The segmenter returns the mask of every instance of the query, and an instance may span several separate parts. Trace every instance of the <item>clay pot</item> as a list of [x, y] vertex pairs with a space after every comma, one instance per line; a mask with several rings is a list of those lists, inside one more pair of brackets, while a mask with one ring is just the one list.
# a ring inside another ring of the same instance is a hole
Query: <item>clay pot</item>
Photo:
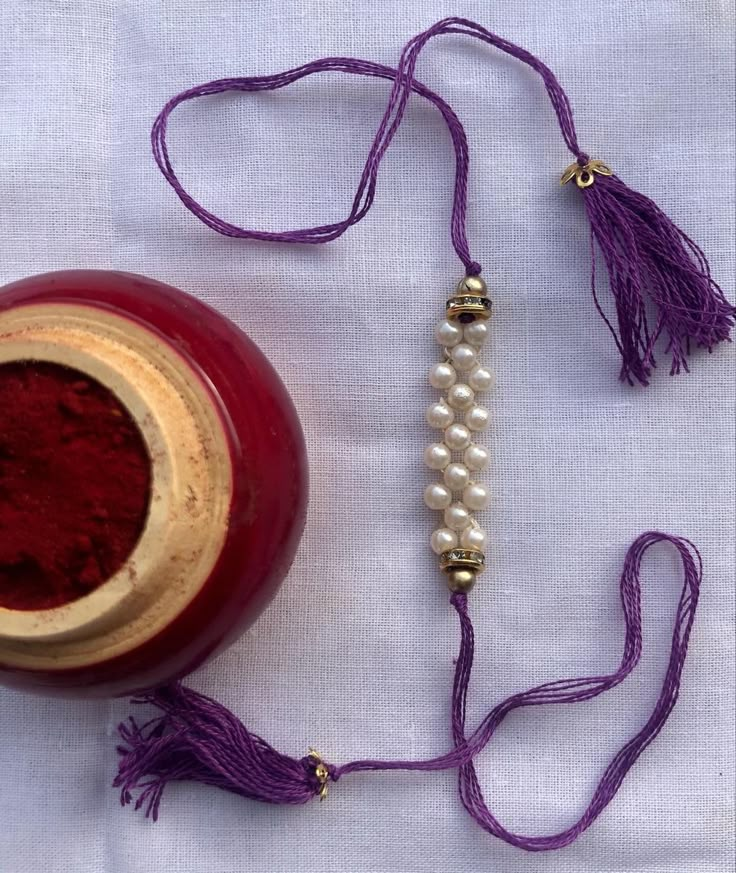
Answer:
[[226, 647], [255, 620], [273, 596], [290, 567], [304, 526], [308, 489], [306, 452], [298, 417], [283, 384], [260, 350], [236, 327], [217, 312], [175, 288], [141, 276], [107, 271], [65, 271], [28, 278], [0, 289], [0, 362], [36, 360], [76, 369], [110, 390], [134, 421], [143, 437], [151, 464], [150, 498], [142, 534], [122, 567], [90, 594], [52, 609], [24, 610], [0, 608], [0, 682], [34, 692], [85, 696], [120, 695], [153, 687], [189, 672]]

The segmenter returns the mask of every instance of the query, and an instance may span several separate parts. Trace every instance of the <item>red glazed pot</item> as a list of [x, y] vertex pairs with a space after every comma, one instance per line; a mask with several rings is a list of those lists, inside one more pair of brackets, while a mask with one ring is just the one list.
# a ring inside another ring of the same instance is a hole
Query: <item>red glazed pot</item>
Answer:
[[76, 369], [110, 390], [135, 422], [145, 442], [151, 466], [150, 500], [141, 536], [122, 568], [91, 593], [54, 609], [30, 610], [0, 608], [0, 683], [39, 693], [93, 696], [120, 695], [146, 689], [187, 673], [231, 643], [265, 608], [288, 571], [304, 526], [308, 489], [306, 452], [298, 418], [283, 384], [260, 350], [235, 326], [211, 308], [170, 286], [133, 274], [99, 271], [66, 271], [37, 276], [8, 285], [0, 291], [0, 364], [31, 359]]

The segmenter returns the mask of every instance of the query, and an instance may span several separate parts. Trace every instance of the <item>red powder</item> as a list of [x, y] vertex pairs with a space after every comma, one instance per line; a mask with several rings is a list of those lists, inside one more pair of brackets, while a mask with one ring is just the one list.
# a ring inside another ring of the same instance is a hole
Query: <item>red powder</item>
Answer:
[[145, 523], [150, 493], [150, 463], [144, 441], [129, 413], [109, 390], [81, 372], [50, 363], [27, 361], [0, 364], [0, 606], [20, 610], [47, 609], [72, 601], [92, 591], [119, 569], [135, 546]]

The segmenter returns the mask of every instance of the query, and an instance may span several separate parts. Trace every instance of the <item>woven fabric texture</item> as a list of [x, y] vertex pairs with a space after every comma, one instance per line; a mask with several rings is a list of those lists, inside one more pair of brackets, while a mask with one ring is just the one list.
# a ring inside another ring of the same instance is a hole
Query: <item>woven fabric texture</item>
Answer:
[[[161, 178], [149, 154], [149, 126], [166, 99], [187, 86], [222, 76], [276, 72], [324, 55], [356, 55], [392, 65], [406, 39], [447, 14], [466, 15], [535, 53], [552, 67], [571, 98], [583, 147], [653, 199], [706, 250], [716, 276], [730, 293], [734, 284], [734, 0], [623, 2], [440, 2], [117, 0], [8, 0], [0, 6], [0, 242], [0, 282], [63, 267], [115, 268], [150, 275], [199, 296], [239, 324], [269, 356], [295, 399], [305, 430], [311, 462], [311, 509], [299, 555], [274, 605], [235, 646], [191, 677], [191, 685], [227, 703], [254, 730], [291, 755], [315, 745], [329, 760], [436, 755], [449, 748], [449, 691], [459, 631], [427, 542], [435, 520], [422, 504], [425, 407], [433, 396], [425, 374], [438, 355], [431, 331], [461, 270], [449, 244], [452, 162], [449, 138], [437, 113], [416, 98], [383, 166], [374, 208], [367, 219], [335, 243], [315, 248], [251, 244], [220, 237], [190, 217]], [[470, 600], [478, 637], [469, 724], [508, 693], [554, 678], [610, 672], [621, 657], [622, 629], [617, 586], [623, 553], [638, 533], [651, 527], [690, 537], [704, 553], [705, 579], [680, 701], [658, 740], [641, 758], [611, 806], [576, 844], [556, 854], [528, 856], [486, 836], [466, 817], [456, 796], [455, 774], [373, 774], [345, 778], [322, 804], [276, 809], [185, 783], [168, 789], [157, 825], [120, 806], [110, 783], [116, 767], [115, 726], [130, 710], [127, 702], [58, 702], [0, 690], [0, 873], [420, 873], [724, 873], [734, 870], [734, 356], [732, 346], [693, 356], [691, 375], [669, 378], [663, 365], [647, 390], [620, 386], [616, 350], [590, 299], [587, 226], [578, 190], [556, 184], [569, 160], [541, 83], [527, 68], [483, 46], [447, 36], [425, 51], [417, 74], [453, 106], [467, 127], [471, 148], [469, 236], [497, 306], [487, 358], [498, 374], [493, 410], [489, 569]], [[387, 84], [330, 74], [273, 94], [221, 97], [184, 106], [172, 120], [169, 146], [182, 179], [205, 206], [238, 223], [277, 231], [343, 217], [387, 95]], [[591, 704], [517, 712], [478, 762], [487, 799], [505, 825], [531, 833], [559, 831], [580, 814], [609, 756], [648, 718], [664, 669], [681, 573], [675, 555], [661, 548], [644, 567], [645, 653], [633, 678]]]

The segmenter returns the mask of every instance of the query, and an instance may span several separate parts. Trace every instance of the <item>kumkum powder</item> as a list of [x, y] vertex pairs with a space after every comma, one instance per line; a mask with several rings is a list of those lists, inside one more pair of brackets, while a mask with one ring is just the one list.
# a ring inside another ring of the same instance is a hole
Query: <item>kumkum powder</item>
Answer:
[[0, 606], [16, 610], [50, 609], [76, 600], [97, 588], [119, 570], [135, 547], [145, 524], [150, 496], [151, 466], [144, 440], [133, 419], [111, 391], [82, 372], [50, 362], [16, 361], [0, 365]]

